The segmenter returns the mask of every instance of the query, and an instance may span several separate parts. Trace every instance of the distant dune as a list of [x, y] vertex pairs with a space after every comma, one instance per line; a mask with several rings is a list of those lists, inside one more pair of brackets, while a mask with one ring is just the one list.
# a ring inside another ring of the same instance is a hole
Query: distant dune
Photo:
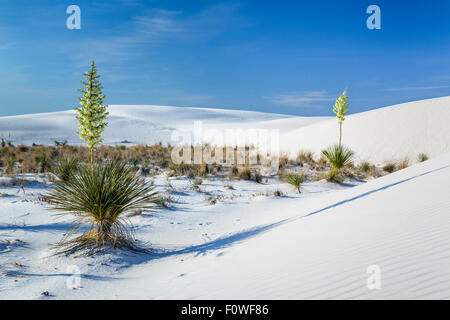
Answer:
[[[172, 132], [177, 129], [192, 130], [194, 121], [202, 120], [204, 129], [279, 129], [281, 150], [294, 157], [300, 149], [314, 151], [317, 157], [321, 150], [338, 141], [338, 124], [334, 117], [301, 117], [259, 112], [201, 108], [157, 106], [109, 106], [109, 124], [103, 136], [105, 144], [113, 144], [127, 142], [135, 144], [144, 143], [151, 144], [159, 142], [174, 143], [171, 139]], [[398, 160], [407, 156], [413, 161], [422, 151], [432, 157], [450, 152], [450, 97], [445, 97], [402, 104], [373, 110], [348, 116], [343, 126], [343, 143], [351, 147], [356, 153], [358, 159], [380, 163], [386, 160]], [[10, 136], [14, 143], [36, 144], [53, 144], [55, 140], [62, 141], [66, 140], [73, 145], [83, 143], [76, 134], [77, 128], [76, 113], [72, 110], [62, 112], [4, 117], [0, 117], [0, 134], [4, 137]]]
[[[367, 160], [380, 163], [386, 160], [399, 160], [406, 156], [415, 161], [418, 154], [423, 152], [433, 157], [450, 152], [450, 97], [439, 98], [419, 101], [392, 106], [373, 110], [348, 116], [343, 125], [343, 143], [349, 146], [355, 151], [358, 158], [363, 161]], [[324, 148], [338, 141], [339, 127], [335, 118], [285, 133], [282, 137], [281, 142], [282, 149], [294, 153], [299, 149], [313, 150], [317, 155]]]

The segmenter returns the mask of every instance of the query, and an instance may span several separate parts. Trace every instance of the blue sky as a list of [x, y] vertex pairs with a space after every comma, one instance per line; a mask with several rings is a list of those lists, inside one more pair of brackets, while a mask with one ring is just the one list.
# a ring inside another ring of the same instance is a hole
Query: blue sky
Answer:
[[[369, 1], [300, 1], [155, 1], [133, 0], [86, 1], [77, 0], [0, 0], [0, 115], [8, 115], [66, 110], [77, 106], [77, 99], [83, 72], [89, 68], [90, 60], [95, 59], [104, 84], [107, 104], [152, 104], [228, 108], [302, 115], [330, 115], [335, 98], [348, 86], [351, 113], [409, 101], [450, 95], [450, 21], [450, 1], [415, 1], [411, 0]], [[369, 30], [366, 26], [366, 7], [376, 3], [381, 9], [381, 30]], [[81, 30], [68, 30], [66, 26], [66, 8], [73, 3], [81, 8]]]

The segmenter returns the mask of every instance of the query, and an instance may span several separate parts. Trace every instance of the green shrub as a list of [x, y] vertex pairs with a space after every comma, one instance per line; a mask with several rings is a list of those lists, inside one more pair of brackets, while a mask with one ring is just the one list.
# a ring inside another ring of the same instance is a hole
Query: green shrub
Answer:
[[351, 164], [354, 156], [354, 152], [350, 149], [342, 145], [333, 145], [327, 149], [322, 151], [322, 153], [326, 158], [329, 162], [333, 168], [340, 169]]
[[[70, 214], [76, 216], [72, 228], [60, 242], [56, 245], [57, 253], [71, 254], [81, 250], [88, 255], [106, 251], [117, 248], [135, 250], [140, 250], [136, 245], [135, 240], [125, 216], [135, 210], [151, 210], [159, 204], [157, 193], [153, 191], [153, 186], [147, 183], [144, 179], [137, 176], [135, 172], [123, 163], [116, 161], [110, 161], [103, 163], [97, 163], [92, 165], [81, 165], [72, 179], [65, 183], [56, 184], [54, 188], [45, 196], [52, 209], [60, 211], [62, 215]], [[81, 235], [71, 239], [68, 238], [85, 226], [89, 227], [87, 231]]]
[[303, 173], [299, 174], [289, 174], [287, 178], [287, 183], [292, 185], [293, 186], [297, 189], [300, 194], [301, 192], [301, 184], [304, 182], [305, 178]]
[[326, 178], [327, 181], [329, 182], [338, 183], [342, 183], [343, 179], [342, 173], [340, 169], [335, 168], [331, 168], [328, 172]]
[[51, 171], [58, 179], [64, 182], [67, 182], [73, 177], [77, 170], [79, 166], [79, 161], [76, 157], [70, 156], [62, 156], [58, 161], [57, 163]]
[[424, 153], [420, 153], [417, 158], [418, 162], [423, 162], [429, 160], [429, 159], [428, 155]]

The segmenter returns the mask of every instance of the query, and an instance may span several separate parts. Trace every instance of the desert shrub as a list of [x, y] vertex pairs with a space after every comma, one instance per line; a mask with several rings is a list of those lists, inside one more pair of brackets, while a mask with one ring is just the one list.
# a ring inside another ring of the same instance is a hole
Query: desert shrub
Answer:
[[394, 172], [396, 169], [396, 164], [392, 162], [389, 162], [387, 163], [382, 167], [383, 171], [390, 173]]
[[322, 151], [322, 153], [327, 159], [333, 168], [340, 169], [351, 164], [354, 156], [354, 152], [350, 149], [342, 145], [333, 145], [327, 149]]
[[405, 157], [404, 159], [399, 162], [397, 166], [397, 170], [401, 170], [406, 168], [409, 167], [409, 159]]
[[279, 158], [279, 168], [284, 168], [288, 165], [289, 161], [288, 156], [286, 155], [281, 155]]
[[277, 197], [283, 197], [284, 195], [285, 194], [281, 191], [277, 189], [277, 190], [274, 191], [273, 195]]
[[43, 151], [42, 151], [35, 157], [35, 161], [39, 172], [42, 173], [47, 172], [51, 167], [51, 161], [47, 154], [47, 152]]
[[326, 180], [329, 182], [338, 183], [342, 183], [343, 179], [343, 176], [341, 170], [336, 168], [331, 168], [328, 172], [326, 176]]
[[254, 181], [258, 183], [262, 183], [262, 178], [263, 178], [261, 174], [257, 169], [254, 174]]
[[77, 170], [79, 166], [79, 161], [76, 157], [70, 156], [62, 156], [57, 162], [55, 166], [52, 168], [51, 172], [60, 180], [64, 182], [67, 182], [73, 177]]
[[365, 173], [369, 173], [369, 172], [371, 168], [371, 166], [369, 162], [362, 162], [359, 167], [360, 170]]
[[251, 178], [251, 172], [249, 168], [246, 168], [242, 169], [239, 173], [239, 179], [242, 180], [250, 180]]
[[318, 161], [317, 162], [318, 166], [322, 168], [327, 166], [328, 162], [327, 158], [322, 154]]
[[417, 158], [418, 163], [419, 162], [423, 162], [428, 160], [429, 159], [428, 155], [424, 153], [420, 153]]
[[196, 177], [193, 182], [194, 185], [199, 186], [203, 183], [203, 180], [201, 178], [197, 177]]
[[16, 155], [11, 155], [7, 157], [6, 162], [6, 171], [9, 175], [10, 174], [14, 173], [16, 161], [17, 160], [15, 156]]
[[238, 170], [237, 166], [233, 165], [231, 168], [230, 172], [230, 176], [233, 177], [238, 175], [239, 173], [239, 168]]
[[278, 179], [281, 181], [285, 181], [285, 180], [287, 176], [287, 172], [285, 168], [283, 167], [279, 169], [277, 173]]
[[303, 173], [299, 173], [301, 174], [289, 174], [287, 178], [287, 183], [292, 185], [293, 186], [297, 189], [300, 194], [301, 192], [301, 184], [304, 182], [305, 178]]
[[[157, 192], [153, 191], [153, 186], [149, 184], [142, 178], [138, 177], [134, 171], [121, 162], [115, 161], [109, 161], [90, 165], [81, 165], [72, 179], [65, 183], [56, 184], [54, 188], [45, 196], [53, 210], [60, 211], [62, 215], [68, 214], [74, 215], [75, 219], [72, 228], [56, 246], [57, 254], [71, 254], [81, 250], [83, 254], [90, 255], [115, 249], [141, 250], [135, 245], [136, 241], [125, 216], [135, 210], [152, 210], [157, 204]], [[72, 234], [80, 230], [83, 226], [87, 226], [87, 231], [78, 237], [70, 238]]]
[[314, 162], [313, 153], [309, 151], [303, 151], [303, 150], [299, 152], [296, 159], [296, 164], [302, 166], [306, 163], [309, 164], [313, 164]]

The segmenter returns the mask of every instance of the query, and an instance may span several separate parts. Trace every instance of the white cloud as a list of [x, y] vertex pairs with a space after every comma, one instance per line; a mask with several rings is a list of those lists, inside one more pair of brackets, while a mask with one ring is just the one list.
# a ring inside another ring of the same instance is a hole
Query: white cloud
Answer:
[[317, 103], [324, 102], [330, 102], [335, 100], [335, 98], [327, 96], [325, 91], [312, 91], [310, 92], [300, 92], [284, 94], [279, 95], [269, 99], [274, 104], [281, 105], [293, 107], [302, 107], [306, 108], [311, 107], [318, 107]]

